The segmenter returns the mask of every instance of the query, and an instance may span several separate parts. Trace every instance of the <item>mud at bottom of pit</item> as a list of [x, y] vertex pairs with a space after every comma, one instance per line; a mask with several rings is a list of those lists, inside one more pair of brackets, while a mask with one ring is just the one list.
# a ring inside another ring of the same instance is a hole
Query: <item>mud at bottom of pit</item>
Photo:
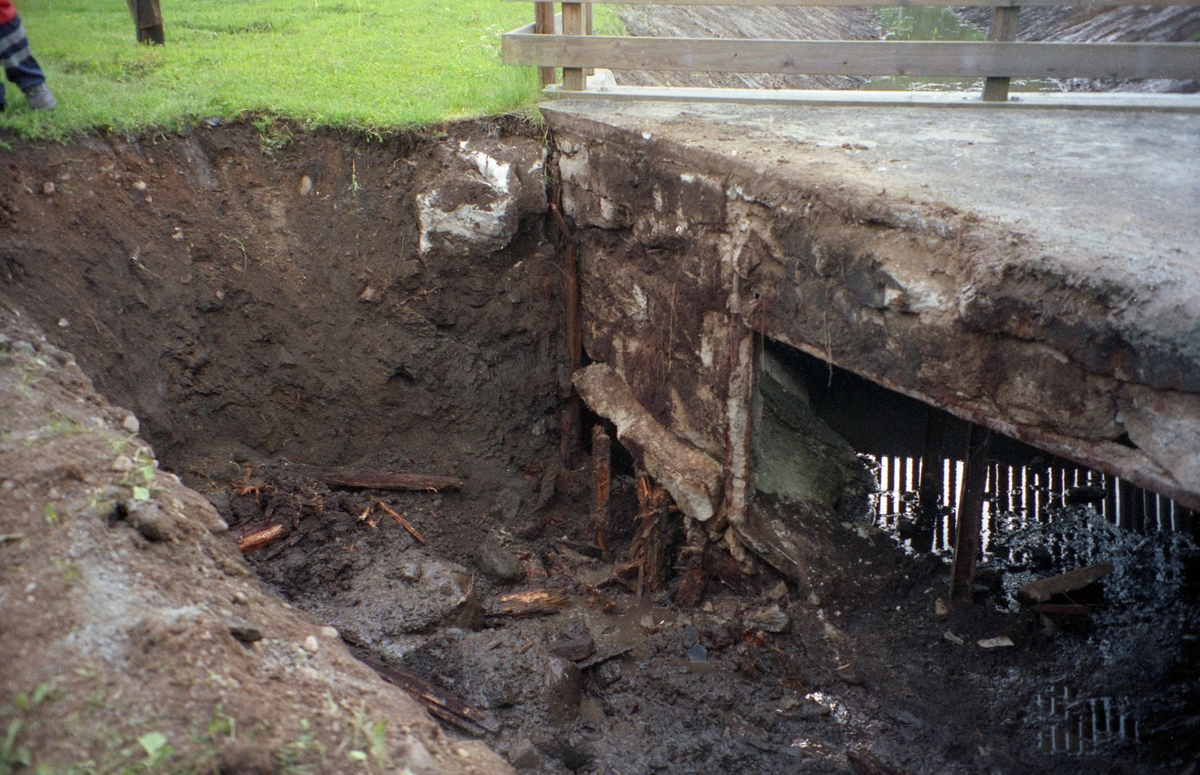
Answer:
[[[330, 489], [291, 465], [275, 463], [253, 469], [225, 508], [249, 530], [268, 507], [293, 525], [287, 538], [248, 557], [261, 578], [300, 608], [335, 627], [360, 653], [444, 689], [495, 720], [494, 732], [459, 723], [457, 733], [483, 738], [522, 772], [866, 772], [953, 773], [1178, 772], [1189, 763], [1188, 728], [1195, 723], [1196, 610], [1179, 588], [1136, 600], [1113, 598], [1108, 614], [1093, 621], [1064, 620], [1052, 633], [1036, 615], [1016, 608], [998, 585], [946, 613], [948, 567], [940, 557], [904, 553], [884, 531], [850, 524], [827, 527], [824, 584], [802, 591], [760, 563], [754, 576], [745, 576], [728, 555], [710, 546], [703, 562], [703, 592], [680, 604], [684, 576], [668, 570], [659, 589], [621, 572], [635, 537], [634, 481], [626, 475], [614, 479], [614, 560], [606, 562], [587, 538], [588, 475], [584, 470], [539, 476], [525, 499], [508, 489], [485, 516], [458, 508], [463, 495]], [[561, 601], [538, 616], [506, 615], [507, 598], [536, 590]], [[484, 537], [468, 552], [442, 550], [438, 542], [482, 524]], [[399, 513], [426, 541], [422, 544], [379, 504]], [[978, 642], [1007, 636], [1012, 646], [984, 649]], [[1153, 577], [1125, 577], [1124, 584], [1155, 585]], [[1099, 702], [1099, 732], [1085, 715]]]

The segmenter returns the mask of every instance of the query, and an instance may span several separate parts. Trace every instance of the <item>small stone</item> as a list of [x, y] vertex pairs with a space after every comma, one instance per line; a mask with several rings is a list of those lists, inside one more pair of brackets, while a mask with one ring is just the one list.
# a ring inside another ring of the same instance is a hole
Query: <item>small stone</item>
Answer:
[[707, 662], [707, 649], [703, 644], [697, 643], [692, 646], [687, 650], [686, 655], [689, 661], [695, 663], [702, 663]]
[[958, 636], [948, 629], [943, 635], [944, 639], [956, 645], [964, 645], [964, 639]]
[[69, 327], [70, 323], [66, 318], [61, 318], [57, 321], [57, 325], [61, 328], [65, 329]]
[[109, 468], [114, 472], [125, 473], [134, 469], [134, 463], [132, 459], [125, 455], [120, 455], [114, 459]]
[[36, 355], [36, 350], [31, 343], [24, 341], [15, 341], [11, 347], [11, 351], [15, 354], [20, 354], [30, 356]]
[[477, 560], [481, 570], [487, 575], [503, 583], [510, 583], [522, 580], [525, 575], [524, 564], [509, 551], [503, 547], [493, 538], [489, 537], [483, 540], [477, 551]]
[[784, 632], [788, 627], [790, 622], [788, 616], [780, 609], [779, 604], [773, 604], [755, 609], [746, 613], [743, 618], [743, 624], [748, 628], [755, 628], [774, 633]]
[[241, 605], [247, 605], [249, 601], [248, 597], [244, 593], [240, 591], [235, 591], [231, 597], [233, 603]]
[[54, 183], [50, 181], [48, 181], [43, 184], [42, 191], [43, 189], [43, 194], [48, 196], [55, 193], [56, 187]]
[[228, 626], [229, 631], [232, 637], [242, 643], [249, 644], [263, 639], [264, 635], [260, 629], [252, 625], [240, 623], [238, 624], [232, 624]]
[[302, 196], [306, 196], [312, 191], [313, 187], [312, 179], [307, 175], [301, 176], [299, 187], [299, 194]]
[[176, 241], [182, 241], [184, 237], [184, 233], [181, 227], [176, 226], [170, 237]]
[[131, 433], [135, 434], [139, 432], [140, 428], [140, 423], [136, 416], [128, 413], [122, 422], [122, 428]]
[[174, 539], [174, 526], [175, 520], [163, 511], [157, 504], [150, 502], [132, 502], [127, 507], [127, 518], [129, 522], [143, 537], [152, 542], [165, 542]]
[[777, 601], [781, 600], [787, 596], [788, 592], [787, 584], [783, 581], [781, 581], [767, 592], [767, 597], [772, 600]]
[[978, 646], [985, 649], [990, 649], [1006, 647], [1013, 647], [1016, 645], [1009, 636], [999, 636], [991, 638], [979, 640], [977, 643]]
[[505, 520], [511, 520], [515, 519], [519, 512], [521, 504], [521, 496], [517, 491], [511, 488], [505, 488], [497, 497], [495, 504], [495, 509], [502, 515]]
[[568, 659], [574, 662], [578, 662], [587, 658], [596, 652], [596, 646], [593, 639], [589, 634], [579, 638], [555, 642], [549, 645], [548, 650], [554, 655]]
[[949, 615], [949, 608], [943, 599], [939, 597], [935, 602], [935, 615], [940, 618]]
[[592, 730], [600, 730], [603, 726], [606, 718], [601, 701], [594, 697], [587, 697], [582, 701], [580, 712], [580, 723], [586, 728]]
[[822, 601], [821, 597], [815, 592], [810, 592], [807, 598], [808, 603], [814, 607], [818, 607], [821, 605]]
[[510, 751], [508, 755], [509, 760], [513, 767], [519, 770], [535, 770], [539, 768], [541, 763], [541, 758], [535, 746], [529, 740], [520, 740]]
[[336, 639], [340, 638], [340, 633], [336, 628], [329, 626], [323, 626], [318, 631], [321, 636], [328, 639]]
[[316, 654], [319, 649], [319, 643], [315, 635], [309, 635], [304, 641], [302, 645], [303, 649], [310, 654]]
[[137, 180], [132, 183], [132, 187], [139, 192], [144, 192], [147, 188], [147, 184], [141, 180]]
[[619, 661], [614, 660], [610, 660], [600, 664], [595, 670], [593, 676], [596, 683], [601, 689], [606, 688], [620, 680], [623, 676], [623, 669]]
[[572, 662], [554, 656], [547, 660], [544, 680], [546, 705], [549, 718], [557, 725], [565, 727], [577, 717], [582, 699], [582, 683], [580, 669]]

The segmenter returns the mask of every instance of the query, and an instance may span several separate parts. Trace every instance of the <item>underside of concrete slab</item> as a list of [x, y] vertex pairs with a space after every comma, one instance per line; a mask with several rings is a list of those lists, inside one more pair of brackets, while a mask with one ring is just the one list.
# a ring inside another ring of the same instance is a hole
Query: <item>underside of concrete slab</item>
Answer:
[[919, 107], [625, 103], [560, 100], [542, 107], [554, 139], [564, 210], [576, 221], [586, 352], [616, 369], [656, 420], [727, 467], [732, 453], [743, 330], [779, 341], [967, 419], [1200, 508], [1200, 217], [1200, 115], [1182, 112], [1027, 109], [1020, 111], [945, 111]]

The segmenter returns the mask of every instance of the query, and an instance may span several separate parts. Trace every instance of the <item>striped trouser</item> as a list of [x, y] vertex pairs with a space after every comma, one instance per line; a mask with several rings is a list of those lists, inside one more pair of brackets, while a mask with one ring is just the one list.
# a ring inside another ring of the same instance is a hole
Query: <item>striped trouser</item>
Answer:
[[[19, 15], [0, 26], [0, 64], [5, 70], [8, 79], [24, 92], [46, 81], [45, 76], [32, 54]], [[0, 82], [0, 105], [4, 104], [4, 87]]]

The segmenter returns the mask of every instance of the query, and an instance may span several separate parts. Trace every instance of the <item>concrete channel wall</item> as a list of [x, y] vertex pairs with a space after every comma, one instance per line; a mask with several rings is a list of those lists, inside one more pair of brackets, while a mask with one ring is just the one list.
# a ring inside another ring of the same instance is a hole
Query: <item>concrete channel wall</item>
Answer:
[[[689, 106], [645, 107], [561, 102], [545, 107], [565, 211], [576, 221], [585, 351], [591, 359], [609, 364], [628, 382], [641, 405], [678, 435], [725, 466], [727, 487], [750, 397], [745, 384], [752, 332], [775, 339], [971, 421], [1200, 508], [1200, 244], [1195, 214], [1200, 211], [1200, 116], [1007, 112], [965, 117], [960, 111], [893, 112], [887, 120], [847, 108], [795, 112]], [[1035, 154], [1047, 162], [1043, 170], [1029, 168]]]

